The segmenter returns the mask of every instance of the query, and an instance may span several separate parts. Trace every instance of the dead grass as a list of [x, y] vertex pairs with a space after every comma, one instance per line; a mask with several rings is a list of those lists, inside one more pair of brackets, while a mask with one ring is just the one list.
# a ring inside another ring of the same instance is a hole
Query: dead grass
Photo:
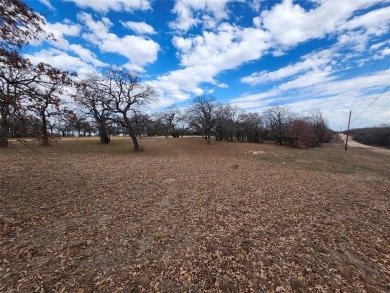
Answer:
[[342, 145], [330, 145], [321, 149], [297, 150], [266, 144], [214, 143], [208, 147], [201, 138], [168, 139], [150, 138], [140, 140], [145, 152], [131, 153], [130, 139], [112, 139], [112, 144], [103, 147], [97, 140], [62, 140], [54, 146], [45, 148], [33, 146], [33, 150], [16, 143], [0, 153], [0, 226], [0, 292], [278, 292], [390, 292], [390, 156], [362, 149], [350, 149], [345, 153]]

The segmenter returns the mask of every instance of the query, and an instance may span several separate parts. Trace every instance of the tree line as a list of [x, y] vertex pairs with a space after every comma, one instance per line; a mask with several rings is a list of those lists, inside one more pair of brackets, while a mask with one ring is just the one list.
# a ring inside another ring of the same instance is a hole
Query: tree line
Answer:
[[353, 139], [363, 144], [364, 144], [383, 147], [390, 147], [390, 124], [388, 123], [386, 124], [382, 124], [376, 127], [363, 128], [355, 129], [350, 130], [350, 133], [353, 137]]
[[[205, 95], [196, 97], [191, 105], [182, 110], [172, 107], [159, 112], [149, 113], [145, 107], [157, 99], [157, 91], [141, 80], [138, 74], [122, 68], [111, 66], [81, 79], [74, 73], [57, 69], [45, 63], [34, 65], [22, 56], [23, 48], [43, 34], [48, 39], [55, 38], [43, 31], [44, 20], [21, 0], [5, 0], [0, 3], [0, 23], [1, 27], [0, 52], [0, 147], [7, 147], [9, 137], [35, 137], [41, 145], [50, 145], [52, 136], [87, 135], [99, 134], [101, 144], [109, 144], [111, 136], [123, 134], [129, 135], [136, 151], [142, 150], [136, 138], [143, 136], [165, 136], [180, 137], [193, 134], [202, 135], [209, 145], [212, 137], [219, 141], [225, 140], [230, 141], [261, 143], [265, 140], [274, 140], [277, 144], [298, 147], [315, 147], [331, 140], [331, 133], [324, 118], [319, 110], [313, 110], [305, 114], [298, 115], [285, 106], [274, 105], [269, 107], [262, 113], [247, 112], [231, 105], [220, 105], [213, 96]], [[69, 108], [69, 99], [78, 105], [76, 110]]]

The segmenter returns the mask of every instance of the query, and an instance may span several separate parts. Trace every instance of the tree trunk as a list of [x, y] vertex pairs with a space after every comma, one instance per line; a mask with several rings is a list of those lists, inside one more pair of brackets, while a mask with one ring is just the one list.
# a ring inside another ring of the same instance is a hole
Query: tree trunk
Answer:
[[211, 144], [210, 137], [210, 132], [208, 128], [206, 128], [205, 131], [205, 140], [207, 140], [207, 144], [210, 145]]
[[128, 131], [131, 138], [134, 146], [134, 150], [137, 151], [141, 151], [141, 149], [138, 143], [135, 132], [132, 126], [129, 123], [128, 127]]
[[124, 121], [126, 125], [129, 135], [131, 138], [134, 146], [134, 150], [138, 152], [139, 151], [141, 151], [141, 149], [138, 143], [137, 139], [136, 134], [127, 116], [123, 115]]
[[101, 144], [109, 144], [110, 142], [110, 138], [107, 132], [106, 128], [106, 124], [103, 122], [102, 121], [99, 125], [99, 130], [100, 140]]
[[49, 142], [47, 130], [47, 122], [45, 113], [41, 113], [42, 125], [41, 129], [42, 135], [42, 146], [46, 146], [49, 145]]
[[7, 118], [8, 110], [9, 109], [5, 108], [9, 106], [3, 104], [1, 108], [1, 112], [0, 129], [0, 147], [3, 148], [8, 147], [8, 125]]
[[8, 128], [5, 124], [4, 126], [3, 120], [1, 123], [0, 130], [0, 148], [4, 148], [8, 147]]

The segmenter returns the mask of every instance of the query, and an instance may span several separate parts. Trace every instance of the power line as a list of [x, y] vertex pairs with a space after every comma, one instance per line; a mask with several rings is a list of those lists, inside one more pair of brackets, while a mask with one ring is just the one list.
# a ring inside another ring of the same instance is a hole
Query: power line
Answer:
[[[385, 92], [386, 92], [388, 88], [386, 89], [385, 90], [385, 91], [380, 94], [379, 97], [378, 97], [365, 108], [359, 115], [355, 117], [352, 121], [354, 121], [364, 113], [367, 109], [369, 107]], [[377, 80], [374, 86], [373, 86], [374, 88], [382, 77], [384, 73], [388, 70], [390, 66], [390, 61], [386, 68], [387, 69], [383, 70], [381, 74]], [[360, 107], [363, 103], [365, 101], [365, 97], [362, 102], [359, 106]]]
[[[369, 78], [371, 77], [373, 72], [377, 65], [379, 61], [379, 58], [377, 58], [375, 63], [365, 81], [363, 85], [362, 89], [364, 89], [366, 85]], [[387, 67], [382, 73], [380, 77], [379, 77], [375, 83], [375, 85], [371, 87], [375, 87], [383, 75], [385, 71], [387, 71], [390, 65], [390, 62]], [[355, 108], [358, 109], [362, 106], [366, 99], [367, 98], [363, 98], [363, 99], [359, 105]], [[386, 48], [390, 41], [390, 39], [389, 38], [384, 46], [384, 48]], [[356, 118], [357, 119], [357, 117], [353, 119], [353, 122]]]
[[354, 121], [355, 120], [363, 114], [373, 103], [377, 100], [390, 88], [390, 84], [374, 99], [357, 117], [356, 117], [351, 121]]
[[389, 63], [384, 71], [383, 70], [380, 76], [377, 80], [375, 84], [372, 86], [375, 87], [378, 83], [379, 81], [382, 77], [384, 73], [385, 72], [389, 69], [390, 65], [390, 61]]

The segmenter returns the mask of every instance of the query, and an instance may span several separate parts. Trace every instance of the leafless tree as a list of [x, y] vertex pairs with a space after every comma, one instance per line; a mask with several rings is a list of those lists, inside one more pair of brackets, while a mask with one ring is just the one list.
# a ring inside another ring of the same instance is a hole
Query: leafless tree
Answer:
[[8, 147], [8, 137], [9, 125], [8, 123], [9, 115], [13, 110], [17, 110], [20, 105], [20, 86], [26, 84], [26, 75], [31, 82], [31, 77], [26, 74], [32, 67], [29, 61], [21, 56], [21, 51], [24, 46], [28, 45], [30, 41], [39, 39], [43, 34], [48, 38], [54, 39], [53, 35], [47, 34], [43, 31], [44, 19], [26, 4], [19, 0], [1, 0], [0, 5], [0, 98], [0, 147]]
[[99, 86], [107, 96], [109, 109], [118, 115], [118, 121], [127, 131], [132, 140], [135, 152], [142, 150], [138, 143], [135, 130], [131, 120], [133, 116], [138, 114], [141, 109], [156, 98], [157, 95], [155, 90], [150, 85], [141, 82], [139, 76], [124, 69], [118, 69], [111, 67], [104, 73], [105, 80]]
[[203, 95], [195, 98], [194, 101], [189, 110], [189, 114], [191, 115], [191, 123], [194, 127], [198, 127], [202, 129], [204, 136], [207, 141], [207, 144], [210, 144], [210, 136], [215, 124], [215, 111], [218, 107], [215, 97], [211, 96]]
[[275, 137], [278, 144], [283, 145], [283, 142], [287, 143], [286, 139], [285, 141], [287, 128], [289, 121], [293, 118], [293, 114], [290, 109], [285, 106], [273, 105], [266, 110], [263, 114], [265, 121], [267, 127], [270, 131]]
[[238, 131], [237, 127], [238, 125], [239, 117], [242, 112], [238, 107], [234, 107], [230, 105], [222, 105], [217, 108], [215, 112], [216, 112], [215, 117], [216, 115], [215, 127], [216, 139], [220, 141], [224, 139], [231, 141], [237, 136]]
[[308, 119], [313, 128], [314, 134], [315, 135], [314, 139], [317, 146], [321, 146], [323, 142], [329, 142], [329, 129], [327, 125], [327, 123], [320, 110], [318, 109], [314, 109], [310, 110], [308, 114], [309, 114]]
[[0, 147], [8, 147], [8, 134], [10, 123], [9, 121], [11, 113], [17, 111], [21, 108], [21, 99], [23, 90], [22, 88], [27, 82], [31, 80], [30, 74], [28, 69], [24, 66], [18, 67], [3, 63], [4, 64], [0, 64]]
[[[38, 40], [42, 34], [44, 35], [43, 25], [45, 24], [44, 19], [25, 3], [19, 0], [2, 0], [0, 4], [0, 51], [1, 61], [9, 64], [25, 62], [27, 61], [20, 55], [20, 50], [34, 40]], [[47, 38], [55, 39], [52, 34], [46, 34]]]
[[240, 141], [245, 141], [255, 143], [262, 143], [266, 132], [266, 129], [264, 123], [263, 118], [260, 114], [256, 113], [242, 113], [239, 117], [238, 127], [239, 131], [237, 136]]
[[164, 124], [166, 129], [166, 136], [170, 135], [171, 136], [175, 138], [179, 137], [180, 135], [177, 128], [178, 125], [182, 119], [182, 114], [179, 109], [178, 109], [174, 107], [169, 107], [163, 112], [159, 115], [161, 119], [161, 120]]
[[37, 114], [41, 120], [41, 129], [37, 138], [42, 145], [45, 146], [49, 145], [48, 126], [47, 119], [52, 115], [58, 115], [61, 109], [59, 109], [62, 97], [65, 93], [65, 86], [73, 86], [72, 73], [54, 68], [47, 64], [41, 63], [34, 67], [32, 75], [33, 82], [30, 83], [24, 92], [28, 104], [27, 109]]
[[112, 118], [113, 111], [111, 109], [108, 105], [109, 97], [101, 88], [104, 83], [104, 78], [96, 74], [89, 76], [85, 79], [80, 82], [78, 82], [76, 86], [77, 90], [77, 95], [74, 96], [74, 98], [79, 105], [85, 110], [87, 115], [91, 116], [95, 121], [99, 132], [100, 140], [101, 144], [107, 144], [110, 142], [110, 138], [107, 129], [108, 124]]
[[64, 117], [69, 123], [73, 130], [77, 131], [77, 135], [80, 136], [83, 131], [83, 129], [86, 125], [87, 129], [89, 126], [87, 119], [84, 115], [76, 113], [75, 111], [66, 111], [66, 113], [64, 113]]

